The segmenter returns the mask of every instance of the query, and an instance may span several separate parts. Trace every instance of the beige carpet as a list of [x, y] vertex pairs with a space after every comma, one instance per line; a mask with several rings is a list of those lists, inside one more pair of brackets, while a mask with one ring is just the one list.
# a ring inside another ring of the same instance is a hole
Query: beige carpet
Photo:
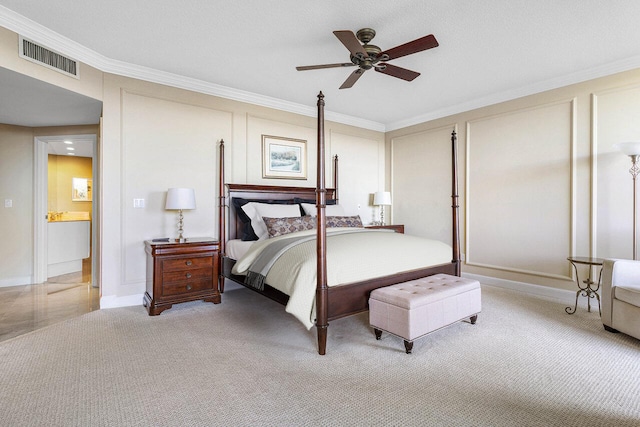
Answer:
[[101, 310], [0, 343], [0, 425], [13, 426], [301, 426], [305, 425], [354, 426], [384, 425], [407, 426], [640, 426], [640, 342], [624, 335], [604, 332], [597, 312], [587, 313], [583, 304], [575, 315], [565, 315], [564, 304], [483, 285], [483, 310], [476, 325], [461, 322], [416, 341], [412, 355], [405, 355], [401, 339], [386, 334], [377, 342], [363, 314], [330, 323], [327, 356], [317, 355], [315, 331], [309, 332], [278, 305], [246, 289], [225, 292], [221, 305], [197, 302], [178, 305], [156, 317], [149, 317], [142, 307]]

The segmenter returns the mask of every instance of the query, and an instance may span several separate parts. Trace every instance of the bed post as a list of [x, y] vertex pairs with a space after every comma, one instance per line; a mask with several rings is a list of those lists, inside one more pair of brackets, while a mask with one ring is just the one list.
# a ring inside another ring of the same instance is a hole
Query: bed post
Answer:
[[224, 292], [224, 287], [223, 260], [226, 253], [226, 223], [225, 200], [224, 164], [224, 140], [221, 138], [219, 146], [219, 200], [218, 204], [219, 226], [218, 232], [219, 240], [219, 270], [220, 272], [218, 280], [220, 293]]
[[457, 138], [455, 129], [454, 129], [451, 136], [452, 152], [452, 211], [453, 231], [452, 238], [453, 256], [452, 263], [454, 263], [455, 275], [460, 277], [461, 271], [460, 248], [459, 225], [459, 213], [458, 190], [458, 178], [457, 155]]
[[328, 321], [328, 295], [326, 261], [326, 214], [325, 210], [326, 202], [325, 176], [324, 115], [324, 96], [321, 91], [318, 95], [317, 108], [318, 108], [317, 125], [317, 177], [316, 196], [317, 218], [317, 237], [316, 241], [317, 261], [316, 315], [316, 323], [318, 343], [318, 351], [320, 355], [326, 354], [326, 348]]
[[336, 154], [333, 159], [333, 175], [334, 195], [335, 203], [337, 204], [339, 203], [338, 182], [338, 155]]

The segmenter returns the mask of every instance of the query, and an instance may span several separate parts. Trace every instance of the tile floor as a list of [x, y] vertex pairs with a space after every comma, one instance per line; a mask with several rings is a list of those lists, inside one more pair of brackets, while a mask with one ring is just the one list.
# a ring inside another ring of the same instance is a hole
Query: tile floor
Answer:
[[85, 268], [83, 273], [79, 272], [51, 278], [43, 284], [27, 285], [8, 287], [0, 287], [0, 341], [4, 341], [49, 325], [99, 309], [99, 289], [91, 286], [90, 281], [91, 274]]

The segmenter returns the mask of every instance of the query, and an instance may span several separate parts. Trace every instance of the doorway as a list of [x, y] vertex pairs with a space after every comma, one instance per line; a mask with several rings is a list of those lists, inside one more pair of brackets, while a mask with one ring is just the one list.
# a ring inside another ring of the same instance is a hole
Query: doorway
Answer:
[[[83, 134], [81, 135], [56, 135], [35, 137], [35, 164], [34, 249], [34, 275], [35, 283], [44, 283], [53, 276], [61, 277], [63, 282], [79, 276], [81, 281], [88, 281], [92, 287], [99, 288], [97, 272], [98, 258], [98, 201], [99, 187], [97, 178], [98, 156], [97, 134]], [[68, 153], [76, 154], [69, 157]]]

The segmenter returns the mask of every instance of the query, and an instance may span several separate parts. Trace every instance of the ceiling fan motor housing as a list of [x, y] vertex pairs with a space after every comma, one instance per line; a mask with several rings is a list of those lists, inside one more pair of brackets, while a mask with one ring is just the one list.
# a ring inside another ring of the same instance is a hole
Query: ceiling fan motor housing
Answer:
[[[379, 56], [382, 50], [379, 46], [368, 44], [362, 46], [367, 53], [367, 57], [361, 57], [358, 55], [351, 55], [351, 60], [354, 64], [359, 66], [359, 67], [367, 70], [373, 68], [379, 61], [383, 61], [389, 58], [385, 55]], [[384, 57], [386, 56], [386, 59]]]

